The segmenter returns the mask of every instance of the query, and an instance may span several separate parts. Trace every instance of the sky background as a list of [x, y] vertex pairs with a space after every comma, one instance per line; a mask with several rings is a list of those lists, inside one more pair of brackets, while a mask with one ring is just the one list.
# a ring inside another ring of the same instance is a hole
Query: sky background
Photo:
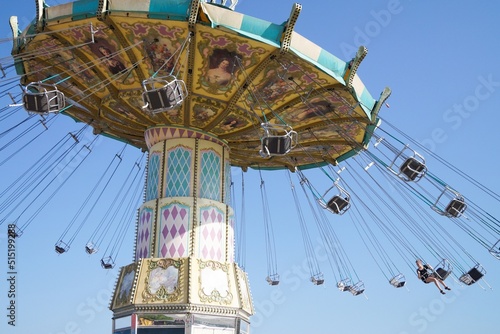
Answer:
[[[343, 60], [351, 59], [359, 45], [366, 45], [368, 54], [357, 72], [375, 99], [385, 86], [391, 87], [390, 108], [383, 107], [380, 116], [409, 136], [494, 191], [499, 192], [497, 131], [500, 100], [500, 38], [499, 3], [495, 1], [351, 1], [345, 2], [308, 0], [301, 3], [303, 7], [295, 28], [297, 32]], [[477, 285], [463, 287], [450, 280], [451, 292], [442, 297], [434, 286], [421, 284], [407, 266], [401, 265], [407, 277], [407, 289], [396, 289], [389, 285], [347, 219], [330, 218], [357, 273], [366, 285], [366, 294], [355, 297], [337, 290], [327, 259], [320, 261], [325, 277], [325, 285], [315, 286], [308, 281], [309, 274], [302, 269], [306, 260], [300, 232], [292, 202], [282, 199], [291, 195], [286, 172], [264, 173], [276, 238], [277, 262], [282, 279], [279, 286], [271, 287], [266, 282], [266, 257], [258, 172], [250, 171], [245, 175], [246, 243], [245, 269], [248, 273], [256, 313], [252, 319], [252, 333], [463, 333], [468, 332], [497, 333], [500, 323], [497, 315], [500, 284], [500, 263], [470, 238], [457, 233], [456, 238], [487, 271], [485, 278], [494, 289], [482, 289]], [[124, 144], [104, 138], [97, 142], [91, 156], [26, 230], [24, 235], [16, 240], [17, 260], [16, 327], [7, 325], [8, 284], [6, 221], [0, 227], [0, 304], [0, 333], [41, 333], [45, 334], [80, 333], [111, 333], [111, 314], [108, 305], [119, 267], [131, 263], [133, 256], [133, 226], [130, 225], [113, 270], [103, 270], [99, 263], [102, 253], [90, 256], [84, 252], [84, 245], [107, 209], [105, 205], [97, 206], [67, 254], [58, 255], [54, 251], [55, 244], [95, 182], [117, 152], [122, 150]], [[0, 165], [1, 191], [49, 148], [70, 131], [77, 131], [82, 126], [59, 116], [47, 132], [38, 137], [30, 150]], [[293, 1], [240, 0], [236, 11], [280, 24], [288, 18]], [[428, 168], [497, 217], [500, 217], [498, 202], [492, 201], [435, 161], [428, 159]], [[8, 18], [16, 14], [22, 29], [35, 17], [35, 0], [20, 0], [4, 3], [0, 15], [0, 41], [11, 37]], [[142, 152], [127, 146], [119, 172], [123, 180]], [[0, 133], [26, 118], [25, 112], [20, 110], [17, 115], [0, 123]], [[2, 161], [29, 139], [23, 139], [0, 151]], [[101, 202], [112, 199], [120, 185], [113, 182]], [[11, 41], [0, 44], [1, 58], [10, 56]], [[321, 182], [321, 171], [307, 171], [312, 181]], [[241, 170], [233, 169], [235, 185], [241, 182]], [[1, 92], [0, 109], [12, 102]], [[13, 137], [0, 137], [0, 147]], [[51, 6], [62, 1], [46, 1]], [[456, 112], [461, 106], [463, 114]]]

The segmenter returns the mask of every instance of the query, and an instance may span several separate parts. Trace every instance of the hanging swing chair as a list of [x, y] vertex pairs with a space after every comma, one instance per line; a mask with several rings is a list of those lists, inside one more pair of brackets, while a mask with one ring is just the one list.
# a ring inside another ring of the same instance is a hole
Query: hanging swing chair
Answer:
[[279, 274], [272, 274], [268, 276], [267, 275], [266, 280], [269, 284], [269, 285], [274, 286], [278, 285], [280, 281]]
[[500, 239], [490, 248], [489, 253], [497, 259], [500, 260]]
[[444, 280], [452, 273], [453, 268], [451, 264], [448, 260], [444, 259], [443, 259], [433, 268], [437, 268], [436, 269], [432, 269], [432, 271], [431, 275], [439, 279]]
[[15, 225], [12, 228], [9, 224], [8, 231], [8, 237], [11, 238], [15, 238], [20, 237], [23, 233], [24, 232]]
[[56, 253], [61, 254], [62, 254], [68, 251], [70, 247], [70, 246], [61, 240], [60, 241], [56, 243], [55, 248]]
[[264, 158], [269, 158], [273, 156], [282, 156], [287, 154], [297, 145], [298, 141], [298, 135], [290, 126], [278, 124], [262, 123], [261, 126], [264, 131], [264, 133], [261, 139], [261, 147], [259, 154]]
[[88, 242], [85, 247], [85, 251], [90, 255], [96, 253], [98, 250], [95, 245], [91, 242]]
[[[461, 216], [465, 212], [467, 205], [463, 196], [459, 193], [447, 186], [443, 190], [432, 207], [433, 210], [442, 215], [452, 218], [457, 218]], [[447, 200], [450, 200], [444, 209], [441, 208], [447, 203]]]
[[475, 283], [479, 280], [486, 274], [486, 270], [479, 264], [478, 264], [472, 268], [466, 273], [463, 274], [459, 279], [459, 281], [469, 286]]
[[361, 281], [358, 282], [350, 287], [349, 289], [349, 293], [350, 291], [352, 295], [357, 296], [361, 294], [365, 291], [365, 287], [363, 282]]
[[[427, 171], [427, 168], [425, 164], [425, 159], [419, 154], [405, 145], [405, 148], [399, 152], [391, 163], [390, 168], [396, 173], [398, 177], [407, 182], [417, 182], [424, 176]], [[396, 171], [391, 168], [394, 166], [398, 166], [398, 170]]]
[[143, 81], [142, 83], [144, 91], [142, 95], [144, 103], [145, 105], [141, 108], [152, 113], [159, 113], [173, 109], [179, 106], [187, 96], [187, 89], [184, 81], [178, 79], [172, 75], [167, 75], [169, 76], [158, 78], [150, 78]]
[[109, 257], [103, 258], [101, 260], [101, 265], [103, 269], [113, 269], [115, 265], [115, 263], [111, 256], [107, 256]]
[[405, 276], [401, 273], [399, 273], [389, 280], [389, 283], [396, 288], [400, 288], [405, 286], [406, 281]]
[[311, 282], [315, 285], [322, 285], [324, 282], [324, 277], [322, 273], [321, 273], [319, 274], [318, 274], [311, 276]]
[[[350, 207], [350, 194], [336, 182], [324, 193], [324, 195], [318, 199], [318, 202], [322, 208], [326, 209], [332, 213], [341, 215], [345, 213]], [[325, 198], [330, 198], [327, 202]], [[332, 196], [331, 193], [336, 194]]]
[[337, 283], [337, 288], [341, 291], [350, 291], [351, 287], [352, 287], [352, 283], [350, 278], [346, 278], [344, 279], [343, 279], [338, 282]]
[[65, 101], [64, 94], [57, 89], [56, 85], [39, 82], [33, 82], [24, 87], [23, 100], [24, 108], [29, 112], [30, 112], [42, 115], [59, 112], [65, 105]]

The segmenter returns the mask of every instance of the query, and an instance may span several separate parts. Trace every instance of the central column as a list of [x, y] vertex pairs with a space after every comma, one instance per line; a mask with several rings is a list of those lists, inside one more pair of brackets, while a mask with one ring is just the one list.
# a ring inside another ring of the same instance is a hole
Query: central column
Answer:
[[249, 318], [253, 311], [247, 276], [234, 261], [234, 211], [229, 205], [231, 185], [229, 151], [228, 146], [215, 136], [195, 130], [171, 126], [161, 126], [148, 129], [144, 134], [149, 151], [149, 156], [144, 204], [139, 209], [136, 235], [135, 262], [122, 268], [111, 305], [115, 317], [114, 333], [121, 333], [130, 326], [131, 333], [156, 333], [163, 328], [167, 331], [176, 329], [175, 333], [204, 333], [208, 327], [214, 333], [238, 333], [247, 331]]

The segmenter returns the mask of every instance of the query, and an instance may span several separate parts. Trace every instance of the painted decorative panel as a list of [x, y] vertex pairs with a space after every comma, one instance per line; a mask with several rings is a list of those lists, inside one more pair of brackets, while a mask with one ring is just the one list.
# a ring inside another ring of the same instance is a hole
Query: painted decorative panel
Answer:
[[201, 152], [200, 181], [200, 186], [199, 197], [204, 198], [220, 201], [221, 199], [220, 179], [221, 177], [221, 156], [212, 150], [204, 150]]
[[159, 180], [160, 164], [160, 160], [161, 152], [154, 152], [150, 154], [148, 169], [147, 183], [146, 194], [146, 201], [158, 198], [158, 186]]
[[232, 206], [231, 189], [232, 180], [231, 176], [231, 168], [230, 161], [226, 160], [224, 169], [224, 173], [225, 177], [224, 176], [225, 184], [225, 197], [223, 202], [231, 206]]
[[190, 228], [189, 224], [190, 208], [188, 205], [183, 205], [178, 202], [163, 206], [160, 210], [161, 214], [160, 219], [160, 224], [158, 232], [159, 237], [158, 248], [158, 257], [180, 258], [188, 256], [188, 252]]
[[167, 163], [165, 197], [178, 197], [176, 196], [185, 197], [190, 196], [191, 191], [190, 187], [190, 183], [192, 155], [192, 149], [178, 146], [168, 151], [167, 156]]
[[146, 258], [150, 256], [151, 239], [153, 216], [154, 218], [154, 211], [152, 208], [144, 207], [140, 210], [139, 219], [139, 225], [137, 231], [136, 259], [136, 261], [141, 258]]
[[200, 208], [200, 212], [199, 245], [199, 257], [207, 260], [224, 261], [225, 253], [224, 247], [225, 241], [225, 229], [224, 212], [218, 208], [209, 206]]

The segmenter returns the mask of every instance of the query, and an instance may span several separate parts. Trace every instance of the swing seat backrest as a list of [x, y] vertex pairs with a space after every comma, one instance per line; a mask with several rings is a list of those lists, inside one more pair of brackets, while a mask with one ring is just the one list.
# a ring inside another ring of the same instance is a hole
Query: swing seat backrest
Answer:
[[451, 271], [444, 270], [443, 268], [437, 268], [433, 274], [431, 275], [442, 280], [445, 280], [451, 273]]
[[477, 281], [483, 277], [484, 275], [483, 273], [476, 268], [472, 268], [467, 274], [475, 281]]
[[292, 141], [289, 136], [284, 135], [282, 136], [270, 136], [262, 138], [262, 151], [272, 156], [275, 155], [284, 155], [288, 153], [291, 149]]
[[404, 174], [410, 181], [414, 181], [418, 178], [419, 179], [422, 177], [426, 170], [426, 168], [424, 164], [416, 159], [412, 157], [409, 157], [400, 167], [400, 172]]
[[339, 214], [344, 211], [344, 208], [346, 211], [349, 204], [349, 202], [348, 198], [344, 198], [338, 195], [337, 195], [333, 197], [328, 201], [327, 206], [333, 213]]
[[465, 211], [466, 207], [466, 205], [463, 200], [459, 199], [454, 199], [446, 206], [445, 210], [449, 216], [457, 218], [458, 217]]
[[63, 254], [66, 250], [66, 249], [60, 246], [55, 246], [55, 251], [59, 254]]
[[40, 92], [34, 93], [30, 92], [26, 92], [23, 97], [24, 106], [27, 111], [39, 114], [46, 114], [52, 112], [56, 112], [60, 110], [60, 106], [64, 98], [64, 96], [59, 91], [55, 90], [53, 91]]

